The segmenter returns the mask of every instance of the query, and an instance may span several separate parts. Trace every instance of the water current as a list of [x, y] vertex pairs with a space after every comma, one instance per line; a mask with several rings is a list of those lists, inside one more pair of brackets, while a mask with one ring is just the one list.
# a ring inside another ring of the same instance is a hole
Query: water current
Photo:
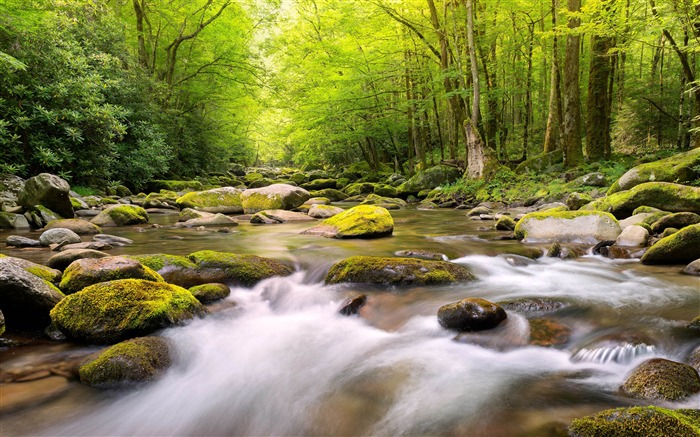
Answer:
[[[504, 254], [522, 253], [524, 245], [517, 242], [491, 240], [500, 233], [487, 228], [493, 223], [468, 221], [462, 211], [392, 211], [397, 224], [393, 238], [343, 241], [299, 235], [310, 223], [256, 226], [245, 223], [228, 233], [171, 228], [177, 215], [153, 216], [162, 228], [116, 228], [108, 232], [135, 240], [132, 245], [112, 250], [113, 254], [158, 253], [185, 254], [204, 249], [255, 254], [289, 260], [297, 264], [297, 273], [289, 277], [268, 279], [251, 288], [232, 288], [232, 295], [209, 317], [159, 333], [171, 341], [174, 364], [160, 379], [146, 386], [107, 391], [89, 388], [73, 382], [59, 396], [28, 408], [4, 414], [0, 423], [2, 435], [91, 436], [202, 436], [405, 435], [518, 436], [549, 422], [567, 423], [573, 418], [616, 406], [643, 405], [617, 392], [626, 375], [643, 360], [657, 356], [683, 362], [700, 341], [682, 327], [700, 312], [700, 279], [679, 274], [677, 266], [651, 267], [589, 255], [574, 260], [542, 259], [535, 262], [515, 262]], [[402, 289], [355, 285], [324, 285], [323, 276], [333, 262], [357, 254], [389, 256], [402, 249], [422, 249], [446, 254], [451, 261], [468, 267], [478, 278], [472, 283]], [[510, 310], [506, 323], [492, 332], [459, 338], [439, 325], [436, 315], [439, 306], [467, 297], [481, 297], [495, 302], [535, 297], [555, 304], [540, 316], [570, 329], [568, 339], [556, 347], [529, 345], [531, 310]], [[77, 345], [56, 349], [56, 345], [41, 344], [0, 351], [3, 369], [98, 348]], [[369, 297], [359, 316], [339, 316], [338, 309], [344, 299], [361, 292]], [[0, 252], [42, 262], [50, 256], [46, 251], [15, 251], [3, 248]], [[672, 406], [700, 408], [700, 395]]]

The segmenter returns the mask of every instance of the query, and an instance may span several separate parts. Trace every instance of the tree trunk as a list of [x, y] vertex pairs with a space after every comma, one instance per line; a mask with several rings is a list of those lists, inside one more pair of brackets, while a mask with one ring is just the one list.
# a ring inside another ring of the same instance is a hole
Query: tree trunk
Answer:
[[587, 106], [586, 143], [586, 152], [590, 160], [598, 161], [604, 158], [610, 135], [609, 116], [610, 112], [608, 91], [611, 68], [611, 62], [608, 53], [612, 45], [612, 38], [591, 35], [591, 56], [589, 76]]
[[[562, 116], [561, 93], [561, 83], [560, 68], [558, 48], [558, 37], [554, 32], [552, 50], [552, 60], [550, 82], [550, 90], [548, 116], [545, 132], [544, 147], [544, 152], [548, 153], [560, 148], [559, 139], [559, 133]], [[552, 0], [551, 12], [552, 16], [552, 25], [555, 29], [557, 25], [557, 18], [556, 13], [558, 0]]]
[[144, 31], [143, 23], [144, 21], [144, 4], [139, 1], [141, 0], [133, 0], [133, 6], [136, 18], [137, 39], [138, 49], [138, 60], [139, 64], [147, 70], [149, 70], [148, 61], [148, 56], [146, 51]]
[[[580, 164], [583, 160], [581, 133], [581, 122], [579, 76], [579, 50], [581, 38], [576, 32], [580, 24], [580, 19], [576, 17], [570, 17], [568, 21], [569, 35], [567, 35], [564, 74], [563, 119], [563, 130], [562, 143], [564, 154], [564, 162], [566, 167], [574, 167]], [[580, 12], [581, 0], [568, 0], [568, 10], [572, 12]]]

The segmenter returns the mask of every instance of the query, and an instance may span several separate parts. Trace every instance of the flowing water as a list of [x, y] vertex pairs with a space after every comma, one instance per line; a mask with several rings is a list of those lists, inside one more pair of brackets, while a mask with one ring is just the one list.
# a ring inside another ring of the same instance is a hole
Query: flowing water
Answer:
[[[233, 288], [228, 303], [209, 317], [160, 333], [171, 341], [174, 364], [161, 379], [140, 388], [107, 391], [87, 388], [74, 381], [59, 395], [32, 407], [2, 414], [1, 435], [130, 436], [178, 436], [423, 435], [514, 436], [552, 421], [567, 423], [573, 418], [611, 407], [642, 404], [618, 394], [618, 388], [632, 368], [651, 356], [685, 361], [700, 339], [682, 327], [700, 312], [700, 279], [678, 274], [678, 267], [645, 267], [636, 262], [614, 261], [590, 255], [573, 260], [542, 259], [532, 263], [516, 262], [502, 254], [523, 252], [521, 243], [490, 240], [500, 233], [484, 228], [493, 223], [468, 221], [460, 211], [421, 211], [411, 210], [391, 211], [397, 221], [393, 238], [341, 241], [299, 234], [313, 224], [241, 225], [231, 233], [170, 228], [176, 215], [153, 217], [163, 228], [117, 228], [109, 232], [134, 239], [135, 244], [112, 250], [113, 254], [158, 253], [185, 254], [204, 249], [255, 254], [290, 260], [299, 267], [292, 277], [268, 279], [251, 288]], [[388, 256], [401, 249], [423, 249], [446, 254], [451, 261], [468, 267], [479, 279], [468, 284], [400, 289], [353, 285], [323, 285], [323, 276], [333, 262], [355, 254]], [[493, 301], [538, 298], [557, 304], [540, 316], [570, 329], [568, 340], [556, 347], [528, 346], [530, 313], [510, 310], [506, 323], [491, 332], [460, 337], [440, 327], [435, 314], [440, 306], [467, 297], [481, 297]], [[93, 348], [42, 343], [0, 351], [3, 369], [97, 350]], [[344, 299], [361, 292], [369, 297], [358, 318], [341, 316], [337, 311]], [[20, 251], [4, 249], [0, 252], [41, 262], [51, 256], [45, 251]], [[700, 395], [672, 405], [700, 408]]]

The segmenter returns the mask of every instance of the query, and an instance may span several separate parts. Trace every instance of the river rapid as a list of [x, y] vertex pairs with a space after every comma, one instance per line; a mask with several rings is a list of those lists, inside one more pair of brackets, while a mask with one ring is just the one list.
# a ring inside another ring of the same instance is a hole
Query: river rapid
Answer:
[[[134, 239], [134, 244], [112, 250], [110, 254], [167, 253], [181, 255], [204, 249], [254, 254], [293, 261], [298, 272], [289, 277], [268, 279], [251, 288], [232, 288], [231, 296], [215, 306], [211, 316], [158, 333], [171, 341], [174, 365], [158, 380], [148, 385], [121, 390], [97, 390], [72, 381], [59, 395], [25, 409], [3, 413], [0, 428], [2, 436], [234, 436], [371, 435], [518, 436], [552, 422], [567, 423], [574, 418], [617, 406], [644, 405], [617, 392], [630, 370], [646, 359], [659, 356], [684, 363], [700, 339], [683, 327], [700, 312], [700, 278], [679, 274], [680, 266], [644, 266], [632, 260], [615, 261], [588, 254], [573, 260], [546, 259], [521, 264], [506, 256], [534, 248], [543, 250], [547, 247], [492, 239], [502, 233], [489, 229], [493, 222], [468, 220], [460, 210], [394, 210], [395, 235], [378, 240], [336, 240], [299, 234], [314, 223], [271, 225], [240, 224], [229, 233], [173, 228], [177, 215], [151, 216], [161, 227], [105, 229], [109, 233]], [[469, 267], [478, 280], [449, 286], [401, 289], [355, 285], [323, 285], [324, 276], [331, 264], [354, 254], [392, 256], [396, 250], [420, 249], [447, 254], [451, 261]], [[436, 315], [439, 306], [468, 297], [481, 297], [495, 302], [539, 297], [558, 304], [542, 317], [568, 328], [569, 337], [556, 347], [529, 346], [531, 312], [508, 310], [508, 320], [493, 331], [459, 337], [439, 326]], [[89, 346], [41, 342], [0, 350], [0, 366], [5, 370], [99, 350]], [[348, 317], [337, 314], [344, 299], [360, 293], [369, 297], [359, 316]], [[2, 248], [0, 253], [44, 263], [51, 254], [47, 251], [21, 251]], [[700, 395], [664, 406], [700, 408]]]

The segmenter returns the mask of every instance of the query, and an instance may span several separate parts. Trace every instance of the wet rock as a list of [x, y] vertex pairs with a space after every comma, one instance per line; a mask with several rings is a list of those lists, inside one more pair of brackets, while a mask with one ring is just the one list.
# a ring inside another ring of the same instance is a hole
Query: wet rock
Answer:
[[118, 256], [110, 256], [112, 257], [94, 258], [85, 258], [76, 260], [65, 269], [59, 288], [66, 294], [70, 294], [75, 293], [93, 284], [120, 279], [140, 279], [158, 282], [162, 282], [163, 278], [157, 273], [134, 259]]
[[50, 377], [36, 380], [28, 382], [0, 384], [0, 390], [3, 394], [0, 397], [0, 413], [6, 413], [24, 408], [34, 404], [54, 398], [63, 393], [69, 386], [69, 382], [65, 377], [59, 376], [52, 376]]
[[180, 197], [176, 201], [177, 205], [182, 209], [188, 208], [211, 213], [232, 214], [243, 213], [243, 208], [241, 198], [241, 194], [243, 190], [231, 187], [224, 187], [203, 191], [199, 191], [187, 193]]
[[414, 258], [430, 260], [437, 260], [448, 261], [448, 257], [444, 254], [420, 249], [413, 250], [401, 250], [394, 252], [394, 255], [400, 257]]
[[684, 264], [700, 258], [700, 224], [688, 226], [670, 236], [661, 239], [652, 245], [641, 258], [642, 263], [649, 264]]
[[73, 208], [69, 198], [70, 187], [68, 183], [58, 176], [46, 173], [42, 173], [37, 176], [29, 178], [22, 189], [18, 194], [18, 204], [28, 209], [41, 205], [60, 215], [63, 218], [73, 218]]
[[102, 251], [114, 249], [112, 245], [108, 243], [99, 241], [92, 241], [90, 242], [85, 242], [70, 244], [61, 245], [54, 250], [60, 251], [71, 250], [84, 250], [86, 249], [91, 250]]
[[575, 362], [584, 361], [604, 364], [609, 362], [624, 363], [628, 363], [642, 356], [656, 353], [657, 350], [652, 340], [646, 336], [635, 333], [614, 333], [595, 338], [584, 345], [574, 350], [571, 360]]
[[517, 223], [510, 217], [505, 215], [500, 217], [497, 221], [495, 226], [497, 230], [508, 231], [513, 231], [515, 228]]
[[50, 314], [53, 324], [70, 339], [95, 344], [110, 344], [131, 338], [146, 335], [163, 328], [182, 323], [196, 316], [206, 314], [206, 309], [186, 289], [163, 282], [155, 282], [137, 279], [123, 279], [90, 285], [79, 292], [65, 297], [52, 309]]
[[648, 182], [672, 182], [687, 183], [692, 181], [700, 176], [694, 168], [700, 164], [700, 150], [695, 149], [688, 152], [676, 154], [668, 158], [653, 162], [642, 164], [629, 170], [610, 187], [608, 194], [614, 193], [624, 190], [629, 190], [640, 184]]
[[440, 307], [438, 311], [438, 320], [440, 325], [448, 329], [456, 330], [461, 332], [470, 331], [480, 331], [494, 328], [507, 318], [505, 310], [495, 303], [479, 298], [468, 298], [457, 302]]
[[0, 229], [10, 229], [23, 230], [30, 229], [30, 225], [27, 219], [24, 215], [6, 212], [0, 212]]
[[425, 260], [412, 258], [391, 258], [367, 256], [353, 256], [336, 263], [331, 267], [325, 279], [326, 284], [347, 283], [358, 283], [399, 286], [420, 285], [434, 285], [473, 280], [473, 275], [464, 267], [450, 262]]
[[529, 319], [530, 327], [530, 335], [529, 344], [544, 347], [560, 347], [564, 346], [569, 342], [571, 335], [571, 329], [556, 320], [543, 318]]
[[345, 316], [356, 315], [359, 313], [361, 307], [364, 306], [367, 300], [367, 295], [362, 294], [347, 299], [342, 303], [338, 313]]
[[512, 311], [521, 313], [527, 316], [536, 316], [551, 313], [572, 306], [569, 302], [546, 298], [520, 298], [518, 299], [502, 301], [497, 303], [507, 311]]
[[325, 220], [320, 224], [303, 232], [303, 234], [320, 235], [329, 238], [376, 238], [388, 236], [392, 234], [394, 226], [394, 222], [392, 217], [386, 209], [381, 207], [368, 205], [359, 205]]
[[221, 226], [238, 226], [238, 222], [234, 218], [224, 215], [220, 213], [217, 213], [207, 217], [195, 218], [188, 220], [184, 222], [179, 222], [175, 225], [178, 227]]
[[202, 273], [197, 265], [185, 257], [166, 254], [145, 254], [130, 257], [146, 266], [156, 271], [163, 277], [166, 282], [187, 288], [210, 282], [214, 282], [202, 277]]
[[64, 296], [59, 290], [48, 282], [24, 270], [8, 257], [0, 258], [0, 307], [9, 325], [15, 327], [45, 328], [49, 321], [49, 312]]
[[82, 383], [92, 386], [104, 388], [109, 388], [151, 381], [171, 365], [171, 360], [167, 341], [159, 337], [142, 337], [121, 342], [89, 358], [79, 369], [80, 379]]
[[695, 187], [664, 182], [648, 182], [636, 186], [626, 191], [620, 191], [597, 200], [585, 206], [584, 209], [588, 209], [609, 212], [618, 218], [626, 218], [632, 215], [633, 211], [640, 206], [649, 206], [671, 212], [692, 212], [700, 215], [700, 187]]
[[61, 271], [68, 267], [73, 262], [79, 259], [90, 258], [102, 258], [110, 256], [106, 253], [95, 250], [87, 249], [68, 249], [60, 252], [50, 258], [47, 262], [47, 266]]
[[552, 212], [547, 211], [528, 214], [519, 221], [515, 229], [515, 235], [527, 242], [550, 242], [554, 241], [593, 244], [607, 240], [615, 240], [621, 232], [618, 222], [611, 214], [591, 211], [566, 211]]
[[688, 326], [687, 327], [691, 329], [700, 330], [700, 315], [696, 317], [688, 324]]
[[41, 243], [39, 240], [35, 240], [27, 237], [12, 235], [7, 237], [6, 241], [6, 245], [12, 247], [20, 248], [35, 247], [41, 247]]
[[301, 205], [311, 197], [308, 191], [302, 188], [284, 184], [273, 184], [267, 187], [245, 190], [240, 196], [242, 205], [245, 213], [250, 214], [265, 210], [278, 209], [290, 210]]
[[683, 399], [700, 392], [700, 377], [697, 370], [688, 365], [664, 359], [657, 358], [648, 360], [634, 369], [620, 388], [623, 393], [634, 398], [650, 400], [665, 400], [674, 401]]
[[562, 252], [562, 248], [561, 244], [557, 241], [554, 241], [548, 249], [546, 255], [547, 257], [552, 258], [558, 258], [560, 257]]
[[343, 208], [341, 208], [329, 205], [316, 204], [312, 204], [307, 213], [310, 217], [318, 219], [324, 219], [332, 217], [345, 211]]
[[230, 295], [230, 288], [228, 285], [220, 283], [208, 283], [191, 287], [189, 290], [195, 298], [204, 304], [212, 302], [226, 297]]
[[69, 229], [61, 228], [54, 228], [43, 232], [40, 236], [39, 240], [42, 246], [47, 247], [53, 244], [68, 244], [77, 243], [81, 242], [81, 237]]
[[149, 219], [148, 214], [143, 207], [135, 205], [110, 205], [91, 220], [91, 223], [100, 226], [124, 226], [148, 223]]
[[60, 271], [52, 268], [23, 259], [14, 257], [3, 257], [4, 262], [15, 265], [36, 276], [52, 284], [57, 284], [60, 280], [62, 275]]
[[289, 276], [295, 271], [291, 266], [281, 261], [247, 254], [238, 254], [205, 250], [196, 252], [188, 255], [188, 259], [197, 265], [196, 273], [199, 280], [198, 284], [213, 282], [246, 286], [252, 286], [264, 279], [276, 276]]
[[618, 237], [615, 242], [615, 246], [634, 247], [645, 247], [649, 239], [649, 234], [648, 230], [641, 226], [635, 225], [631, 225], [624, 228]]
[[306, 214], [291, 211], [281, 210], [266, 210], [253, 214], [250, 220], [251, 223], [268, 224], [275, 224], [291, 222], [308, 221], [313, 221], [314, 219]]
[[568, 195], [565, 200], [565, 204], [569, 210], [578, 210], [583, 206], [593, 201], [593, 199], [590, 195], [583, 193], [573, 192]]
[[611, 246], [602, 247], [599, 252], [602, 256], [612, 259], [627, 259], [634, 258], [633, 254], [628, 248], [611, 245]]
[[97, 234], [92, 237], [92, 240], [98, 242], [104, 242], [109, 244], [113, 246], [123, 246], [133, 244], [133, 240], [127, 238], [106, 234]]
[[489, 214], [493, 211], [489, 208], [485, 206], [476, 206], [467, 212], [466, 215], [469, 217], [479, 216], [483, 214]]
[[569, 428], [569, 437], [591, 437], [595, 436], [618, 437], [667, 437], [671, 436], [684, 437], [692, 437], [697, 436], [697, 424], [700, 419], [700, 412], [696, 410], [682, 409], [674, 410], [651, 406], [645, 407], [618, 408], [603, 411], [592, 416], [588, 416], [574, 420]]
[[662, 217], [652, 224], [651, 223], [651, 228], [654, 233], [657, 234], [662, 232], [668, 228], [673, 228], [680, 229], [695, 224], [700, 223], [700, 215], [690, 212], [681, 212], [679, 213], [669, 214]]
[[54, 220], [47, 223], [45, 230], [60, 228], [68, 229], [79, 235], [87, 235], [98, 234], [102, 231], [99, 227], [88, 221], [80, 219], [63, 219], [61, 220]]
[[383, 197], [375, 193], [373, 193], [368, 195], [361, 203], [361, 205], [374, 205], [393, 210], [400, 209], [407, 206], [407, 204], [404, 200], [397, 198], [393, 198]]
[[31, 225], [35, 228], [44, 228], [49, 222], [58, 220], [62, 217], [45, 207], [40, 205], [36, 205], [36, 206], [29, 210], [24, 214], [27, 218]]

